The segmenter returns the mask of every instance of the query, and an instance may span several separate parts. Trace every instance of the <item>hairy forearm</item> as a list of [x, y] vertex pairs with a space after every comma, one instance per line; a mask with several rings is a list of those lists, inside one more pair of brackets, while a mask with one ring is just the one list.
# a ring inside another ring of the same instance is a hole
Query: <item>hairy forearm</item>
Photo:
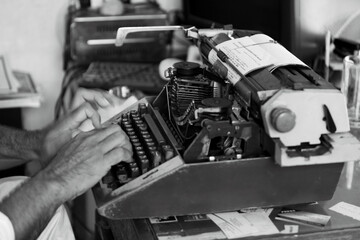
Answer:
[[27, 131], [8, 127], [0, 126], [0, 162], [2, 158], [3, 159], [19, 159], [25, 161], [35, 160], [40, 158], [44, 135], [44, 131]]
[[62, 189], [56, 181], [48, 178], [41, 173], [25, 182], [0, 203], [0, 211], [9, 217], [13, 225], [16, 239], [19, 240], [26, 239], [36, 239], [41, 233], [48, 223], [58, 207], [66, 200], [61, 196], [64, 196]]

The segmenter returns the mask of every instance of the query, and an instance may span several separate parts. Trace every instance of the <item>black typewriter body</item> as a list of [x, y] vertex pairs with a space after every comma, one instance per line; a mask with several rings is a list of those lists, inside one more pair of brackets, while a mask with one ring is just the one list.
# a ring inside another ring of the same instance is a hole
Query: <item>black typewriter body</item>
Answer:
[[[106, 124], [119, 124], [128, 135], [133, 146], [135, 162], [127, 164], [122, 163], [112, 167], [111, 171], [94, 187], [93, 191], [100, 215], [110, 219], [128, 219], [148, 217], [231, 211], [249, 207], [270, 207], [306, 203], [331, 199], [335, 190], [344, 164], [339, 163], [290, 167], [281, 167], [274, 162], [274, 143], [263, 130], [261, 119], [257, 117], [257, 107], [260, 102], [253, 99], [251, 104], [244, 108], [245, 101], [234, 89], [232, 85], [224, 81], [215, 74], [193, 63], [184, 62], [175, 64], [173, 70], [169, 72], [170, 81], [156, 97], [145, 98], [114, 117]], [[252, 73], [252, 78], [256, 79], [265, 75], [262, 71]], [[315, 74], [312, 70], [306, 69], [307, 74]], [[255, 86], [248, 85], [245, 90]]]

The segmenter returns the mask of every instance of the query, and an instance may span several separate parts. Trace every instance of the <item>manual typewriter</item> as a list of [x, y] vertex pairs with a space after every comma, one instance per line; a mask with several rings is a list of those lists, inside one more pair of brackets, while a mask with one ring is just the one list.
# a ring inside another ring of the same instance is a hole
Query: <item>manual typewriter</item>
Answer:
[[[105, 124], [119, 124], [129, 137], [133, 147], [134, 161], [130, 163], [120, 163], [114, 166], [93, 189], [99, 213], [110, 219], [143, 218], [153, 216], [162, 216], [231, 211], [248, 207], [269, 207], [312, 202], [331, 199], [338, 182], [345, 161], [357, 161], [360, 155], [360, 145], [356, 138], [349, 133], [349, 125], [344, 97], [340, 91], [324, 80], [311, 69], [296, 58], [278, 43], [266, 35], [233, 29], [202, 29], [190, 28], [184, 30], [187, 36], [199, 46], [205, 65], [189, 62], [178, 62], [165, 71], [165, 75], [170, 81], [157, 96], [144, 98], [110, 120]], [[151, 28], [119, 28], [118, 34], [119, 46], [129, 31], [151, 31]], [[183, 27], [173, 26], [175, 30]], [[164, 30], [158, 27], [152, 30]], [[166, 30], [172, 30], [168, 25]]]

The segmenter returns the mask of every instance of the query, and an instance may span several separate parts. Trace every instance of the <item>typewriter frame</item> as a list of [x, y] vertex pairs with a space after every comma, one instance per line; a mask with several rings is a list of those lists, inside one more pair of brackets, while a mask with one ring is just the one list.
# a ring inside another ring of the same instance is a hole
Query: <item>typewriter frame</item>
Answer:
[[[290, 167], [281, 167], [277, 165], [272, 157], [263, 157], [196, 163], [186, 163], [178, 152], [175, 157], [124, 185], [114, 190], [108, 189], [99, 182], [93, 189], [94, 194], [99, 214], [109, 219], [125, 219], [144, 218], [156, 216], [180, 215], [232, 211], [250, 207], [268, 207], [290, 205], [331, 199], [337, 186], [343, 167], [344, 163], [339, 163]], [[137, 108], [140, 103], [148, 104], [150, 111], [154, 111], [153, 103], [166, 105], [165, 87], [157, 98], [152, 97], [144, 98], [109, 120], [106, 124], [112, 124], [117, 122], [122, 113]], [[168, 138], [173, 138], [172, 134], [165, 126], [162, 130]], [[153, 116], [158, 121], [163, 122], [160, 116]]]

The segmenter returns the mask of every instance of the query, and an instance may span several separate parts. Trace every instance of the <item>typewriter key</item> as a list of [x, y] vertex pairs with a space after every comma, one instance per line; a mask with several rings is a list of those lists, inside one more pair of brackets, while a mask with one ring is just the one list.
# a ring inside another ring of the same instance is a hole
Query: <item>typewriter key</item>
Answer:
[[169, 160], [170, 159], [175, 155], [173, 150], [170, 145], [163, 145], [162, 148], [165, 158], [165, 160]]
[[[146, 146], [147, 146], [149, 150], [156, 150], [155, 143], [154, 141], [148, 141], [147, 143], [146, 141]], [[155, 149], [150, 149], [153, 148]]]
[[142, 115], [147, 113], [147, 107], [145, 103], [140, 103], [138, 107], [138, 111], [141, 116], [142, 116]]
[[108, 172], [102, 179], [103, 184], [109, 184], [114, 181], [115, 181], [115, 179], [113, 175], [112, 176], [111, 172]]
[[149, 134], [144, 134], [143, 137], [145, 139], [150, 139], [151, 137], [151, 135]]
[[149, 171], [150, 169], [150, 164], [148, 159], [146, 158], [147, 159], [143, 159], [141, 160], [142, 170], [142, 174], [143, 174]]
[[137, 143], [140, 143], [140, 139], [139, 141], [138, 137], [134, 138], [130, 139], [130, 140], [133, 145]]
[[126, 112], [125, 114], [122, 114], [122, 121], [127, 120], [128, 120], [129, 116]]
[[157, 147], [156, 147], [154, 142], [149, 142], [147, 143], [148, 147], [148, 150], [151, 151], [156, 151], [157, 149]]
[[143, 120], [139, 119], [140, 120], [134, 120], [136, 126], [138, 126], [144, 123]]
[[134, 139], [138, 139], [139, 138], [135, 135], [128, 135], [128, 136], [131, 141]]
[[141, 135], [148, 135], [149, 133], [150, 132], [146, 130], [142, 130], [141, 132], [140, 130]]
[[130, 130], [126, 129], [126, 132], [128, 136], [131, 136], [136, 135], [135, 131], [134, 130]]
[[144, 131], [147, 130], [147, 125], [144, 123], [140, 124], [138, 124], [137, 128], [138, 127], [140, 131]]
[[145, 153], [145, 152], [141, 146], [141, 150], [139, 147], [140, 150], [136, 149], [136, 152], [138, 156], [146, 156]]
[[139, 176], [140, 176], [140, 172], [139, 168], [135, 162], [131, 162], [133, 163], [129, 163], [130, 170], [130, 174], [131, 178], [135, 178]]
[[134, 122], [141, 121], [141, 119], [137, 114], [136, 116], [132, 116], [132, 118]]
[[152, 161], [153, 167], [155, 167], [159, 166], [162, 162], [162, 157], [159, 151], [155, 150], [156, 151], [151, 151], [150, 154], [150, 158]]
[[128, 180], [128, 173], [127, 173], [125, 165], [120, 165], [119, 163], [117, 170], [116, 169], [116, 174], [117, 178], [120, 183], [120, 184], [124, 184], [124, 183], [128, 182], [129, 178]]
[[143, 151], [143, 147], [141, 146], [137, 146], [136, 148], [135, 146], [135, 151], [138, 152], [139, 151]]

